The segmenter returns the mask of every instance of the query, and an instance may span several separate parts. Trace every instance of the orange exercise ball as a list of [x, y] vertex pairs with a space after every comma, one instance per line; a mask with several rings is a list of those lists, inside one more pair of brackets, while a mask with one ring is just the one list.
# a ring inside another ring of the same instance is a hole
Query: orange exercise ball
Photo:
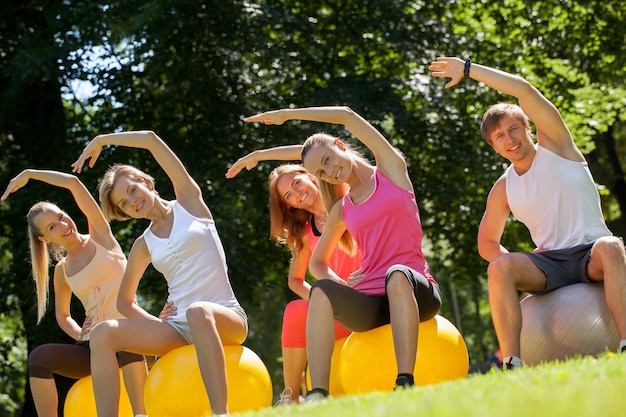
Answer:
[[[64, 417], [97, 417], [96, 405], [91, 376], [87, 376], [76, 381], [67, 393], [64, 405]], [[132, 417], [134, 416], [128, 395], [126, 391], [122, 375], [122, 371], [120, 369], [120, 392], [119, 417]]]
[[[149, 372], [144, 393], [147, 414], [151, 417], [191, 417], [211, 415], [211, 408], [207, 393], [198, 367], [195, 345], [191, 344], [173, 350], [158, 359]], [[228, 390], [228, 408], [230, 413], [258, 410], [272, 405], [272, 386], [268, 370], [260, 358], [249, 348], [239, 345], [228, 345], [224, 347]]]
[[619, 344], [619, 338], [614, 321], [606, 303], [603, 284], [579, 283], [563, 287], [542, 295], [531, 295], [522, 300], [520, 305], [522, 312], [522, 329], [520, 338], [521, 358], [525, 364], [532, 365], [555, 360], [562, 360], [577, 355], [597, 355], [608, 350], [616, 350]]
[[[397, 374], [397, 368], [390, 323], [377, 328], [363, 332], [354, 332], [347, 339], [340, 354], [342, 386], [346, 394], [356, 394], [377, 391], [393, 391]], [[453, 324], [438, 314], [435, 318], [420, 323], [414, 377], [416, 385], [427, 385], [466, 377], [469, 369], [469, 358], [466, 345], [460, 333]]]

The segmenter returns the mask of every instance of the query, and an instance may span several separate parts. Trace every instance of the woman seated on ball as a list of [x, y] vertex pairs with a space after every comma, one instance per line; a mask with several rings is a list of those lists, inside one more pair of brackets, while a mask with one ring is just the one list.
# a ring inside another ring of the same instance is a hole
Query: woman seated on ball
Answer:
[[[275, 110], [246, 118], [246, 122], [261, 122], [278, 125], [293, 119], [342, 124], [373, 153], [376, 161], [375, 167], [341, 140], [326, 134], [316, 134], [308, 138], [302, 146], [292, 146], [273, 151], [278, 155], [275, 159], [302, 159], [304, 167], [318, 178], [328, 212], [327, 224], [308, 266], [317, 280], [311, 287], [307, 322], [307, 347], [312, 388], [306, 399], [312, 401], [328, 396], [331, 357], [334, 345], [334, 331], [333, 318], [352, 331], [363, 331], [391, 323], [398, 372], [396, 387], [414, 386], [413, 374], [415, 365], [419, 322], [433, 318], [441, 308], [441, 297], [437, 284], [431, 275], [421, 249], [422, 229], [413, 188], [404, 158], [373, 126], [348, 107], [316, 107], [312, 108]], [[356, 282], [344, 283], [330, 265], [332, 253], [346, 231], [353, 236], [362, 255], [360, 279]], [[347, 194], [332, 193], [340, 183], [350, 187]]]
[[[79, 379], [90, 375], [90, 336], [92, 327], [104, 320], [125, 318], [116, 308], [117, 296], [126, 265], [126, 258], [109, 225], [94, 199], [76, 176], [55, 171], [27, 169], [11, 180], [0, 200], [4, 201], [9, 195], [23, 187], [32, 179], [70, 190], [77, 205], [87, 219], [88, 234], [80, 234], [73, 219], [56, 205], [46, 201], [41, 201], [33, 205], [27, 215], [32, 271], [36, 286], [38, 323], [46, 312], [49, 283], [49, 253], [55, 261], [53, 280], [56, 319], [62, 330], [75, 340], [76, 344], [63, 344], [51, 343], [38, 346], [29, 354], [29, 382], [38, 417], [58, 416], [58, 394], [53, 374]], [[126, 388], [135, 416], [145, 415], [143, 388], [148, 372], [143, 355], [119, 351], [116, 358], [114, 352], [111, 365], [113, 369], [109, 383], [116, 381], [119, 385], [118, 361], [122, 368]], [[72, 294], [79, 299], [85, 310], [86, 319], [81, 327], [71, 315], [70, 306]]]
[[[288, 277], [289, 288], [303, 299], [288, 302], [284, 312], [281, 342], [285, 388], [279, 401], [280, 405], [298, 402], [303, 372], [307, 363], [306, 344], [306, 318], [308, 310], [308, 302], [311, 286], [305, 279], [311, 255], [319, 240], [327, 220], [327, 212], [324, 206], [318, 184], [318, 180], [300, 165], [286, 164], [276, 168], [269, 174], [268, 185], [270, 196], [270, 236], [277, 242], [288, 246], [292, 254]], [[345, 239], [333, 253], [329, 262], [331, 266], [344, 283], [347, 279], [349, 285], [351, 275], [357, 280], [360, 256], [351, 237], [347, 233]], [[232, 178], [245, 167], [249, 169], [265, 158], [271, 158], [271, 152], [255, 151], [234, 163], [227, 173], [227, 178]], [[335, 339], [347, 337], [351, 332], [335, 320]]]
[[[152, 131], [139, 131], [98, 135], [89, 143], [72, 167], [79, 173], [87, 160], [91, 159], [89, 166], [93, 166], [105, 144], [148, 149], [172, 181], [176, 200], [162, 199], [155, 190], [153, 179], [145, 173], [129, 165], [115, 165], [106, 172], [99, 186], [101, 207], [108, 220], [149, 219], [151, 223], [143, 234], [133, 243], [118, 299], [118, 308], [129, 320], [105, 321], [92, 331], [92, 371], [98, 416], [116, 416], [120, 385], [113, 380], [115, 352], [123, 350], [160, 356], [178, 347], [189, 344], [195, 344], [200, 370], [214, 415], [228, 414], [225, 359], [223, 345], [244, 343], [247, 333], [247, 317], [234, 295], [228, 278], [225, 255], [211, 212], [203, 200], [200, 188], [171, 149]], [[149, 314], [133, 300], [142, 275], [150, 263], [163, 274], [168, 284], [169, 301], [176, 307], [176, 314], [168, 320], [162, 320]]]

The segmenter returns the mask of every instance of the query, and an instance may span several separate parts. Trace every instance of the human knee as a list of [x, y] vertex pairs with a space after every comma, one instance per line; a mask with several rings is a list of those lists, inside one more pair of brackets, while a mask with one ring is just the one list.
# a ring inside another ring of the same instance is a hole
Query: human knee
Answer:
[[320, 301], [318, 300], [329, 299], [328, 294], [333, 283], [332, 281], [328, 280], [317, 280], [312, 286], [310, 291], [309, 300], [309, 305], [313, 302]]
[[413, 289], [412, 286], [404, 272], [397, 270], [391, 272], [388, 276], [386, 284], [386, 292], [388, 297], [391, 298], [395, 296], [400, 296], [413, 293]]
[[94, 328], [92, 328], [89, 334], [90, 344], [90, 350], [99, 349], [108, 346], [113, 341], [117, 340], [118, 335], [116, 335], [117, 328], [116, 322], [112, 321], [106, 321], [98, 323]]
[[613, 260], [616, 262], [624, 262], [625, 251], [624, 248], [624, 242], [620, 238], [613, 236], [606, 236], [608, 237], [603, 237], [597, 240], [593, 246], [592, 257], [598, 256], [604, 259], [609, 260]]
[[283, 315], [283, 327], [298, 327], [304, 325], [306, 322], [306, 318], [308, 311], [308, 300], [294, 300], [289, 302], [285, 308]]
[[210, 303], [202, 302], [198, 302], [190, 305], [186, 311], [186, 316], [188, 321], [192, 326], [200, 324], [215, 323], [215, 317], [213, 309], [211, 307]]
[[511, 276], [513, 271], [515, 267], [512, 257], [507, 255], [508, 254], [504, 254], [497, 257], [490, 262], [488, 268], [488, 277], [489, 285], [498, 284], [504, 282], [506, 278]]
[[293, 300], [288, 303], [285, 308], [283, 316], [285, 320], [291, 317], [298, 317], [302, 316], [306, 317], [307, 312], [308, 308], [308, 304], [307, 300]]
[[[50, 359], [49, 351], [47, 345], [40, 345], [35, 348], [28, 356], [29, 376], [33, 377], [48, 378], [52, 378], [53, 374], [51, 370]], [[33, 373], [36, 369], [37, 372]]]

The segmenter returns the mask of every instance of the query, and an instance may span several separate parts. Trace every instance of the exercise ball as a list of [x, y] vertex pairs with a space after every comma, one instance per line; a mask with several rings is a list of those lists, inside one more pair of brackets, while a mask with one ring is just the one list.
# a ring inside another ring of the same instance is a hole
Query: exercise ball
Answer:
[[619, 339], [613, 319], [605, 300], [603, 284], [579, 283], [563, 287], [542, 295], [531, 295], [523, 299], [520, 304], [522, 313], [521, 348], [521, 358], [526, 365], [536, 365], [542, 362], [565, 359], [577, 355], [596, 355], [607, 350], [616, 350], [619, 344]]
[[[377, 391], [392, 391], [395, 386], [395, 380], [398, 372], [393, 343], [391, 324], [363, 332], [354, 332], [347, 338], [340, 355], [342, 386], [346, 394], [356, 394]], [[416, 363], [414, 370], [415, 384], [422, 386], [466, 377], [469, 369], [469, 358], [466, 345], [460, 333], [453, 324], [438, 314], [434, 319], [419, 323], [419, 330]]]
[[[330, 371], [329, 392], [331, 396], [339, 396], [344, 394], [344, 392], [341, 380], [340, 357], [341, 351], [348, 337], [345, 337], [335, 340], [332, 357], [331, 358], [331, 367]], [[306, 374], [306, 383], [307, 389], [312, 390], [309, 367], [307, 367]]]
[[[66, 395], [63, 412], [64, 417], [96, 417], [97, 415], [95, 400], [91, 376], [87, 376], [76, 381], [72, 386]], [[120, 390], [119, 417], [134, 417], [129, 398], [126, 391], [121, 370], [120, 371]]]
[[[149, 372], [144, 393], [147, 414], [151, 417], [191, 417], [211, 415], [210, 402], [200, 372], [197, 359], [195, 345], [191, 344], [172, 350], [157, 360]], [[239, 345], [226, 345], [224, 349], [225, 355], [228, 392], [228, 408], [230, 413], [258, 410], [272, 405], [272, 386], [268, 370], [260, 358], [249, 348]]]

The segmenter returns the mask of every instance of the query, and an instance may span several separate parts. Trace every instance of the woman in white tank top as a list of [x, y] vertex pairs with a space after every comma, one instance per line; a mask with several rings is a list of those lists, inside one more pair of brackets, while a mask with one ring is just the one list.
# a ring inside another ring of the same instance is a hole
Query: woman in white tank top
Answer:
[[[126, 165], [114, 165], [105, 175], [100, 185], [100, 200], [102, 209], [107, 219], [125, 220], [132, 218], [143, 218], [152, 220], [146, 232], [135, 241], [128, 257], [128, 264], [118, 299], [119, 309], [129, 320], [104, 322], [92, 331], [92, 371], [98, 415], [117, 415], [116, 399], [119, 394], [119, 386], [114, 375], [117, 371], [113, 361], [115, 352], [122, 350], [160, 356], [178, 347], [191, 343], [195, 344], [201, 373], [214, 415], [228, 415], [226, 374], [223, 344], [242, 344], [247, 335], [247, 317], [232, 292], [228, 278], [224, 253], [211, 212], [203, 200], [200, 188], [171, 149], [152, 131], [138, 131], [98, 135], [89, 143], [73, 166], [74, 171], [80, 172], [88, 158], [92, 167], [105, 144], [148, 149], [172, 182], [176, 199], [171, 201], [161, 198], [155, 190], [152, 178], [134, 167]], [[133, 300], [142, 275], [150, 263], [163, 273], [167, 281], [176, 312], [170, 321], [158, 318], [146, 312]], [[200, 265], [200, 269], [189, 270], [194, 263]]]

